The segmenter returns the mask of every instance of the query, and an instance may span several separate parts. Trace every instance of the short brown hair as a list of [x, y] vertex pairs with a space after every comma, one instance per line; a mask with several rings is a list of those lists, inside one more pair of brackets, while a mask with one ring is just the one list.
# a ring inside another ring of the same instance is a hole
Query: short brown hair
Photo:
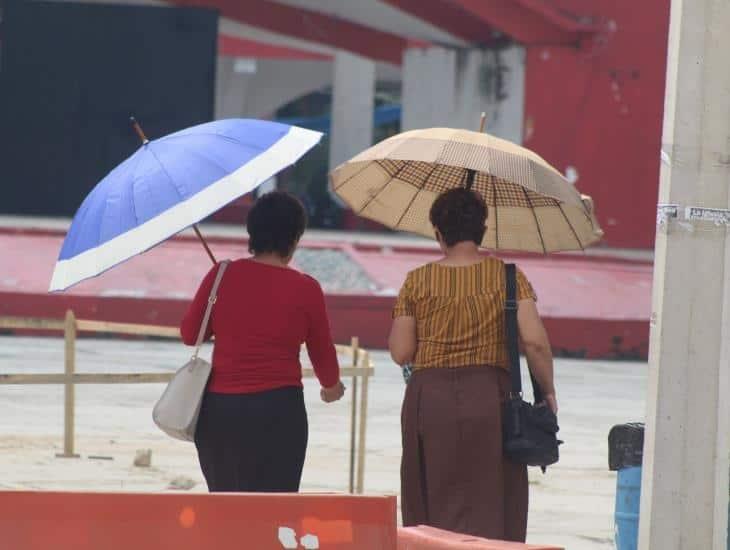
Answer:
[[433, 203], [430, 210], [430, 222], [440, 233], [446, 245], [450, 247], [460, 242], [470, 241], [480, 245], [483, 239], [486, 229], [486, 223], [488, 215], [488, 208], [482, 197], [474, 191], [463, 188], [456, 188], [442, 193]]
[[307, 218], [305, 210], [300, 200], [286, 192], [275, 191], [258, 198], [248, 215], [247, 226], [249, 237], [249, 251], [254, 254], [274, 253], [282, 257], [287, 257], [293, 252], [307, 225]]

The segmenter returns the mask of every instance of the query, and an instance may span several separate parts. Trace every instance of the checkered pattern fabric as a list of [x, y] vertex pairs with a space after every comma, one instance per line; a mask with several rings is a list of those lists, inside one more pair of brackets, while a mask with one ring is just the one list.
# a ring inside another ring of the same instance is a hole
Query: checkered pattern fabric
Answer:
[[[419, 161], [397, 161], [385, 159], [376, 162], [392, 179], [396, 179], [418, 188], [439, 194], [451, 189], [464, 186], [467, 180], [468, 169], [446, 165], [437, 165]], [[517, 184], [484, 172], [476, 172], [472, 188], [483, 196], [488, 205], [497, 207], [512, 206], [527, 208], [532, 208], [540, 206], [558, 206], [559, 201], [553, 198], [544, 196]]]
[[330, 175], [332, 189], [358, 214], [392, 228], [434, 237], [429, 221], [429, 210], [436, 197], [447, 190], [465, 186], [469, 172], [475, 172], [471, 188], [481, 194], [490, 209], [487, 230], [483, 244], [486, 248], [544, 253], [565, 250], [580, 250], [601, 239], [602, 233], [594, 214], [592, 200], [582, 195], [554, 168], [533, 152], [487, 134], [442, 128], [406, 132], [390, 138], [366, 150], [333, 171]]

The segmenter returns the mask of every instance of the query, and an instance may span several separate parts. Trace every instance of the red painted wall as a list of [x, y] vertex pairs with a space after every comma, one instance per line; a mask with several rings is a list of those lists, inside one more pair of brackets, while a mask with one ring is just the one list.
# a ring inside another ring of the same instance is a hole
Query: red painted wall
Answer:
[[[182, 299], [143, 299], [128, 297], [109, 297], [54, 294], [33, 294], [0, 292], [0, 316], [35, 317], [62, 319], [67, 309], [73, 309], [78, 319], [178, 326], [188, 302]], [[563, 318], [546, 315], [543, 319], [556, 355], [567, 357], [646, 360], [648, 352], [649, 324], [646, 320], [636, 319]], [[358, 336], [361, 345], [369, 349], [386, 349], [394, 297], [356, 295], [328, 295], [326, 299], [334, 342], [346, 345], [350, 343], [352, 336]], [[10, 331], [19, 334], [38, 334], [38, 331], [20, 331]]]
[[599, 220], [606, 234], [604, 244], [612, 247], [653, 248], [659, 172], [669, 14], [669, 0], [613, 0], [609, 2], [596, 0], [552, 0], [551, 4], [570, 13], [597, 17], [604, 30], [580, 48], [530, 46], [527, 54], [524, 144], [539, 153], [563, 172], [569, 166], [574, 166], [579, 173], [578, 188], [595, 199]]

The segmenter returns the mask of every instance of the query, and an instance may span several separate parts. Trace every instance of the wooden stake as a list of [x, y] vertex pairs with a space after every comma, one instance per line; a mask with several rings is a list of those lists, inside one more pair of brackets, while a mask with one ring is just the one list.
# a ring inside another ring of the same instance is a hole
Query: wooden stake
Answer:
[[[358, 399], [358, 382], [357, 377], [353, 376], [351, 392], [352, 396], [351, 401], [351, 423], [350, 446], [350, 467], [349, 490], [352, 495], [355, 491], [356, 450], [357, 405]], [[358, 336], [351, 339], [351, 347], [353, 352], [352, 363], [353, 368], [358, 368], [359, 342]]]
[[144, 145], [148, 144], [149, 140], [145, 134], [141, 127], [134, 117], [129, 117], [134, 129]]
[[65, 340], [65, 360], [64, 379], [65, 383], [64, 392], [64, 452], [56, 455], [58, 458], [77, 458], [80, 456], [74, 453], [74, 446], [75, 432], [74, 428], [75, 414], [75, 388], [73, 378], [75, 370], [76, 319], [72, 310], [67, 310], [65, 318], [64, 338]]
[[214, 265], [217, 263], [215, 258], [207, 243], [201, 233], [196, 223], [195, 225], [194, 223], [193, 228], [195, 232], [202, 244], [209, 257]]
[[479, 131], [481, 134], [484, 130], [486, 122], [486, 113], [484, 112], [481, 113], [480, 122]]
[[[368, 373], [363, 376], [360, 400], [359, 427], [358, 458], [357, 476], [356, 487], [356, 494], [363, 494], [364, 490], [365, 463], [366, 451], [367, 412], [368, 404], [368, 391], [370, 374]], [[369, 353], [363, 350], [363, 362], [369, 370], [370, 364]]]

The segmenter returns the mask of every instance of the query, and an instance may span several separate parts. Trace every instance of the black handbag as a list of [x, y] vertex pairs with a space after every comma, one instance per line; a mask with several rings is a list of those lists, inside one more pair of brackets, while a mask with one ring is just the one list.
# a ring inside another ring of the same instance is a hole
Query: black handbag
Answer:
[[557, 439], [558, 425], [556, 416], [545, 403], [542, 392], [536, 379], [530, 372], [535, 405], [531, 404], [523, 400], [518, 341], [516, 285], [516, 268], [514, 264], [505, 264], [506, 280], [505, 331], [510, 368], [511, 392], [503, 405], [502, 418], [503, 442], [503, 452], [508, 459], [514, 462], [534, 466], [540, 466], [544, 472], [547, 466], [556, 463], [559, 459], [559, 446], [563, 442]]

